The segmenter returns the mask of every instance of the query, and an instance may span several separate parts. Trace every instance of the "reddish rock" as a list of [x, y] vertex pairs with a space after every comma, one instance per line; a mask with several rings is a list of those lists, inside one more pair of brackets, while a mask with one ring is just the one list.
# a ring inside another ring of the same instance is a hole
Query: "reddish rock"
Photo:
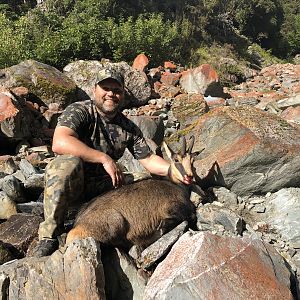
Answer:
[[226, 100], [224, 98], [212, 97], [207, 97], [205, 100], [209, 108], [213, 108], [222, 106], [226, 106]]
[[21, 97], [23, 97], [28, 96], [29, 92], [29, 91], [26, 87], [20, 86], [18, 87], [12, 88], [11, 91], [14, 95]]
[[5, 119], [10, 118], [16, 116], [19, 111], [15, 105], [15, 104], [12, 99], [9, 92], [8, 91], [6, 92], [0, 92], [0, 122], [4, 121]]
[[150, 69], [148, 74], [151, 78], [159, 80], [161, 76], [161, 72], [163, 68], [160, 65], [159, 67]]
[[201, 155], [201, 159], [195, 161], [194, 165], [197, 175], [201, 177], [203, 182], [209, 186], [214, 185], [219, 185], [224, 186], [239, 195], [248, 195], [254, 193], [262, 193], [273, 192], [285, 187], [299, 187], [300, 167], [300, 130], [293, 126], [279, 117], [250, 106], [242, 106], [238, 107], [219, 107], [205, 114], [198, 119], [197, 126], [193, 129], [193, 133], [196, 139], [194, 149], [196, 151], [205, 148]]
[[2, 133], [7, 137], [26, 138], [30, 136], [30, 126], [33, 121], [33, 116], [27, 108], [25, 104], [25, 100], [20, 97], [17, 98], [6, 89], [2, 88], [0, 90], [0, 125]]
[[161, 78], [160, 80], [163, 84], [168, 85], [176, 86], [179, 82], [179, 80], [181, 76], [181, 74], [179, 73], [164, 72], [163, 74], [162, 72]]
[[164, 61], [164, 67], [166, 70], [175, 71], [177, 67], [174, 63], [170, 61], [166, 61], [165, 63]]
[[194, 69], [192, 69], [182, 72], [182, 75], [180, 79], [180, 84], [183, 89], [188, 93], [197, 93], [208, 96], [213, 96], [220, 97], [224, 96], [223, 90], [219, 82], [218, 76], [215, 70], [208, 64], [204, 64]]
[[176, 96], [180, 93], [180, 87], [176, 86], [161, 84], [158, 89], [157, 92], [161, 97], [166, 98], [172, 98]]
[[238, 300], [251, 299], [272, 299], [276, 300], [287, 299], [293, 300], [290, 278], [293, 276], [290, 272], [283, 259], [273, 248], [259, 240], [252, 240], [233, 237], [222, 237], [206, 232], [193, 234], [189, 233], [184, 234], [174, 246], [165, 260], [159, 264], [149, 281], [145, 290], [144, 300], [157, 299], [165, 300], [170, 299], [188, 299], [192, 300], [205, 299], [215, 300], [232, 299]]
[[146, 55], [142, 53], [143, 54], [136, 55], [138, 56], [134, 59], [132, 67], [135, 69], [142, 71], [144, 71], [148, 64], [149, 64], [149, 60], [147, 56]]
[[300, 124], [300, 106], [294, 107], [290, 106], [292, 107], [289, 107], [285, 110], [282, 112], [280, 116], [286, 120], [290, 122], [291, 122], [295, 123]]

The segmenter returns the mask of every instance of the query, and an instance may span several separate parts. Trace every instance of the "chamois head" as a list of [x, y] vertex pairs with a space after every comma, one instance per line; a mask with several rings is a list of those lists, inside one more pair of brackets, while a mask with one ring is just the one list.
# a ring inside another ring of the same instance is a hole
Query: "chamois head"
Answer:
[[164, 148], [169, 159], [171, 164], [169, 170], [168, 175], [170, 180], [178, 184], [183, 183], [187, 185], [192, 184], [194, 180], [194, 176], [192, 166], [194, 159], [194, 153], [191, 152], [193, 147], [195, 138], [192, 135], [190, 138], [190, 142], [187, 148], [186, 137], [182, 137], [180, 141], [181, 145], [180, 152], [176, 153], [163, 141]]

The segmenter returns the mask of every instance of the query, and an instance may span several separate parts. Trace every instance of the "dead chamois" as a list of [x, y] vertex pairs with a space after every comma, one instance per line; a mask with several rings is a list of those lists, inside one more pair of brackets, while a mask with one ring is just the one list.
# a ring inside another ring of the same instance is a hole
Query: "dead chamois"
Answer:
[[111, 191], [96, 197], [78, 214], [73, 229], [68, 233], [66, 244], [78, 238], [92, 237], [96, 240], [104, 244], [128, 250], [133, 245], [145, 248], [184, 220], [195, 221], [195, 206], [190, 200], [190, 196], [189, 185], [193, 183], [193, 174], [192, 170], [193, 154], [191, 153], [194, 142], [193, 136], [187, 150], [185, 137], [182, 140], [182, 147], [180, 153], [175, 153], [164, 143], [166, 153], [171, 162], [168, 176], [170, 180], [156, 179], [148, 179], [133, 183]]

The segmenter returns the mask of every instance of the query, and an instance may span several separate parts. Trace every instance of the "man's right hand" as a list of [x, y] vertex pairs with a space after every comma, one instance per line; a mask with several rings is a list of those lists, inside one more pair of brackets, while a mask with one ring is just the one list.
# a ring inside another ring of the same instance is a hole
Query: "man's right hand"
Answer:
[[124, 177], [122, 172], [119, 168], [115, 162], [110, 156], [106, 155], [105, 155], [102, 163], [105, 170], [108, 173], [112, 180], [113, 186], [116, 188], [121, 186], [124, 182]]

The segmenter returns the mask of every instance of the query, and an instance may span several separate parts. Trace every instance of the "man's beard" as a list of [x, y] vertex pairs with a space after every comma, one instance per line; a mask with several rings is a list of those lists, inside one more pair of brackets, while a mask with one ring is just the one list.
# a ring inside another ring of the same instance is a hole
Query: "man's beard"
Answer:
[[113, 106], [108, 106], [110, 107], [106, 108], [105, 102], [100, 104], [98, 103], [96, 103], [96, 105], [100, 112], [104, 114], [109, 116], [110, 115], [115, 115], [119, 109], [119, 103], [115, 103], [115, 105]]

